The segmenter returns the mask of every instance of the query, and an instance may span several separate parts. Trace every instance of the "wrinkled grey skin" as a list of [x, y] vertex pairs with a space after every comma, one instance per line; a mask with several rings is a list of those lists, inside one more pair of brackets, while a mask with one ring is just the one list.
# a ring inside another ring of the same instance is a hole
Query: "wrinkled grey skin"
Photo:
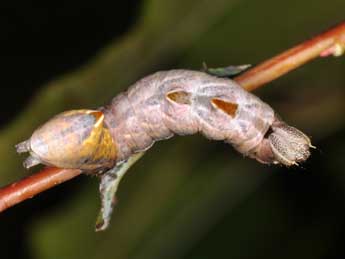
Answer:
[[[155, 141], [170, 138], [175, 134], [182, 135], [194, 134], [199, 132], [209, 139], [216, 140], [222, 140], [233, 145], [238, 151], [263, 163], [280, 163], [288, 166], [294, 165], [307, 159], [309, 155], [310, 139], [298, 130], [287, 125], [279, 119], [271, 107], [252, 94], [246, 91], [235, 82], [229, 79], [214, 77], [202, 72], [183, 70], [171, 70], [164, 72], [158, 72], [142, 79], [129, 88], [126, 92], [120, 94], [114, 98], [109, 106], [103, 108], [106, 123], [118, 147], [118, 161], [127, 160], [132, 154], [144, 151], [151, 147]], [[220, 99], [226, 102], [237, 104], [238, 108], [234, 116], [228, 114], [211, 103], [214, 98]], [[181, 103], [173, 101], [166, 97], [169, 92], [188, 92], [188, 103]]]

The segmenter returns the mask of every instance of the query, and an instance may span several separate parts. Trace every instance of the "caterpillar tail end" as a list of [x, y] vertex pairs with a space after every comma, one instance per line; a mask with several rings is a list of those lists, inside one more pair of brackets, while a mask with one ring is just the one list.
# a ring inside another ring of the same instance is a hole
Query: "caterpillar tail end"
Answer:
[[23, 153], [28, 152], [30, 151], [30, 147], [29, 142], [27, 139], [26, 141], [24, 141], [20, 143], [15, 146], [17, 154], [18, 153]]
[[68, 111], [58, 114], [34, 131], [29, 139], [16, 145], [16, 149], [18, 153], [30, 152], [30, 155], [23, 164], [25, 168], [29, 168], [41, 163], [50, 166], [54, 166], [60, 168], [77, 168], [92, 173], [97, 172], [105, 168], [110, 168], [115, 164], [117, 156], [117, 149], [109, 129], [104, 122], [104, 115], [101, 111], [80, 109]]
[[[23, 165], [26, 169], [28, 169], [42, 163], [41, 160], [34, 156], [30, 155], [24, 160]], [[30, 146], [30, 140], [27, 140], [20, 143], [15, 146], [17, 154], [29, 152], [31, 151]]]
[[27, 169], [28, 169], [37, 165], [41, 163], [42, 162], [38, 159], [30, 155], [31, 156], [27, 157], [23, 163], [23, 166]]

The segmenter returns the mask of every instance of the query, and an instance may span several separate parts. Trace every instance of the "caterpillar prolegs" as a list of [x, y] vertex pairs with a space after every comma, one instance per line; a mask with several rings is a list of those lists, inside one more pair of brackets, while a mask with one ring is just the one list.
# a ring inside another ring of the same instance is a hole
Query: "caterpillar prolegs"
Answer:
[[[115, 181], [123, 167], [127, 166], [126, 162], [151, 147], [155, 141], [171, 138], [174, 134], [185, 135], [200, 133], [211, 140], [221, 140], [233, 145], [236, 150], [245, 155], [264, 163], [282, 164], [288, 166], [295, 165], [306, 160], [310, 154], [309, 148], [312, 147], [310, 140], [305, 134], [293, 127], [289, 126], [275, 113], [271, 107], [230, 79], [217, 77], [201, 72], [185, 70], [171, 70], [156, 73], [139, 80], [126, 91], [116, 96], [109, 105], [95, 110], [72, 110], [57, 115], [36, 130], [28, 140], [17, 145], [17, 152], [30, 152], [30, 156], [24, 161], [24, 166], [28, 168], [40, 163], [63, 168], [77, 168], [89, 173], [97, 173], [109, 170], [108, 176], [102, 178], [101, 190], [108, 190], [111, 182], [117, 186], [119, 180]], [[114, 177], [109, 179], [113, 172]], [[103, 209], [108, 205], [103, 204]]]

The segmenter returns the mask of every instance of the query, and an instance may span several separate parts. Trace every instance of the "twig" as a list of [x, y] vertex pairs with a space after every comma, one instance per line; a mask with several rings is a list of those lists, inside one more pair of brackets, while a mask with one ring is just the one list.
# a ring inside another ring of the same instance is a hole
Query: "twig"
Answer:
[[279, 77], [317, 57], [325, 57], [330, 55], [339, 56], [344, 53], [345, 45], [345, 21], [327, 31], [284, 52], [266, 61], [247, 71], [234, 79], [246, 89], [246, 90], [251, 91]]
[[[250, 91], [262, 86], [271, 81], [306, 63], [311, 60], [320, 56], [325, 57], [330, 55], [339, 56], [344, 53], [345, 47], [345, 22], [344, 22], [319, 35], [276, 56], [247, 71], [234, 79], [246, 89]], [[83, 173], [79, 170], [51, 168], [48, 167], [33, 175], [0, 189], [0, 212], [21, 202], [32, 197], [37, 194], [53, 187], [56, 185], [69, 180]]]
[[81, 174], [81, 171], [77, 169], [63, 169], [47, 167], [41, 171], [34, 174], [28, 177], [11, 184], [1, 189], [0, 190], [0, 212], [21, 202], [34, 196], [35, 195], [53, 187], [59, 184], [69, 180]]

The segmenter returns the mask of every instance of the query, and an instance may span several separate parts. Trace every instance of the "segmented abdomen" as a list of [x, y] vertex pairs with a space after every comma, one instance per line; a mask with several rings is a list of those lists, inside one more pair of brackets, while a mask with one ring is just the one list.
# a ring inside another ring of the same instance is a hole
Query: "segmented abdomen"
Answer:
[[124, 160], [134, 153], [148, 149], [155, 141], [172, 137], [174, 134], [187, 135], [199, 132], [210, 139], [223, 140], [234, 145], [236, 149], [243, 153], [247, 154], [261, 143], [265, 134], [275, 119], [274, 110], [255, 96], [243, 90], [240, 86], [230, 79], [216, 78], [201, 72], [184, 70], [171, 70], [164, 72], [159, 72], [144, 78], [137, 82], [125, 92], [114, 98], [110, 105], [102, 109], [105, 115], [105, 121], [117, 146], [118, 154], [117, 162]]

